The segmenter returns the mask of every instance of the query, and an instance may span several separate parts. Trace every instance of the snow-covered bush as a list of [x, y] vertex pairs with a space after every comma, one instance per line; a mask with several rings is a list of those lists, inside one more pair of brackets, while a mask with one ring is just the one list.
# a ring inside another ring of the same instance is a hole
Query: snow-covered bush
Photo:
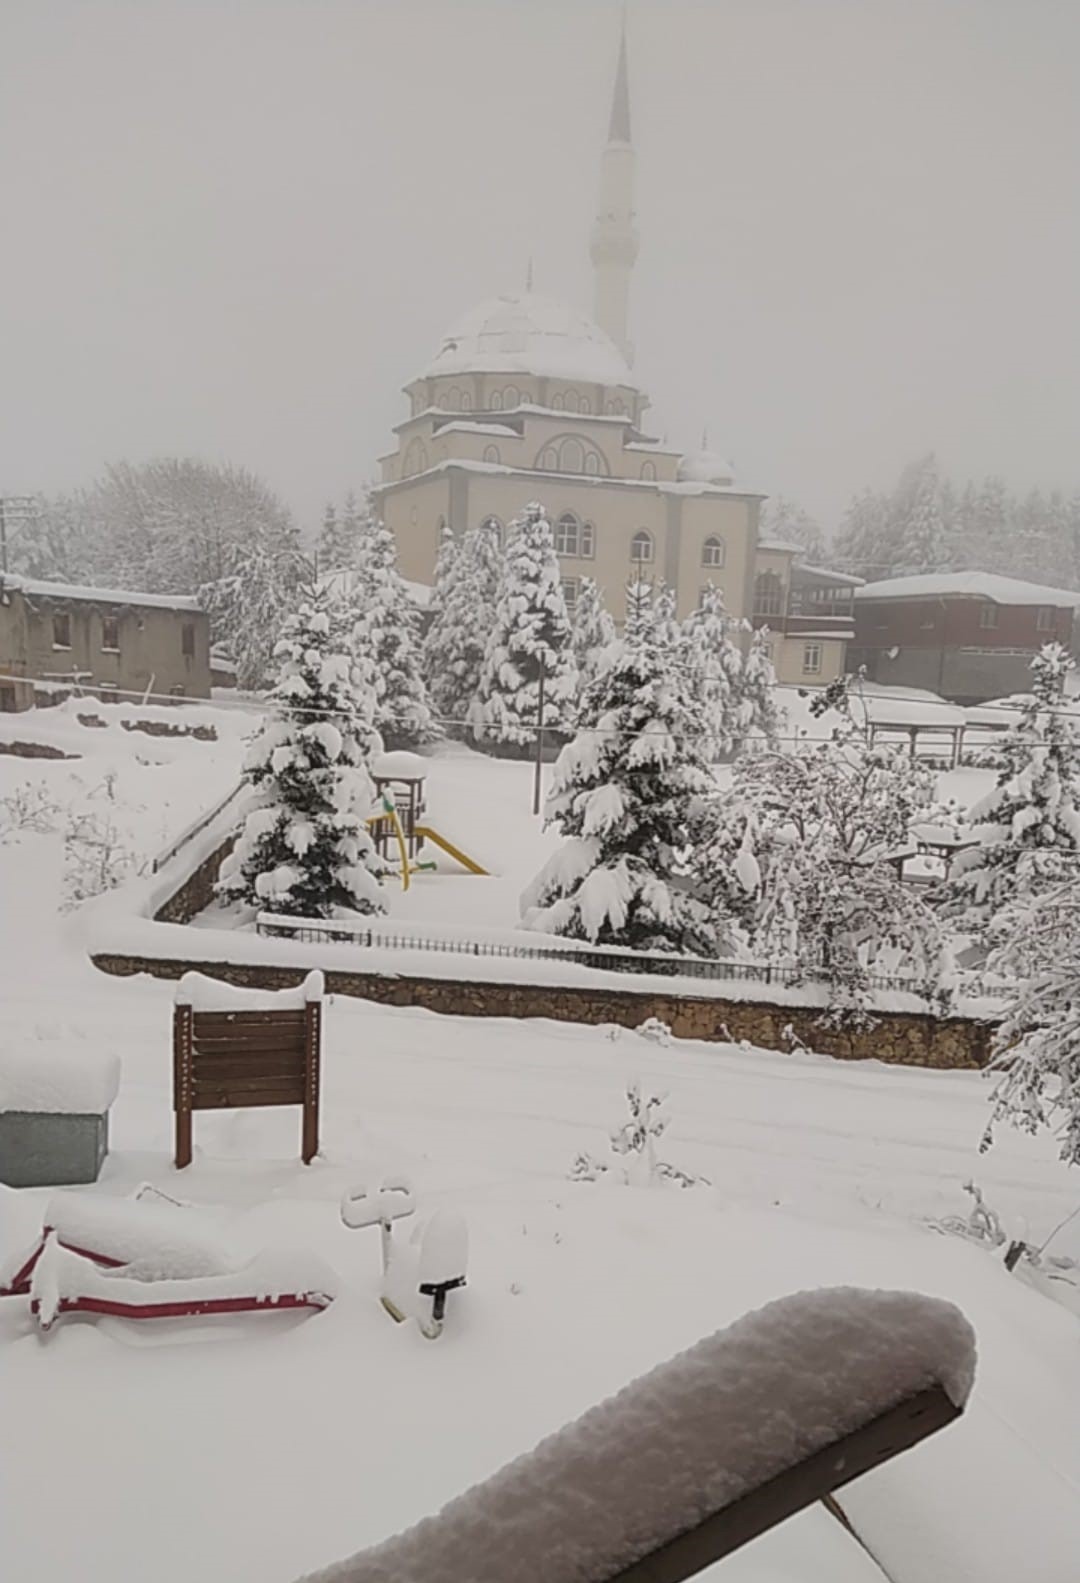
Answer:
[[494, 622], [486, 647], [476, 698], [468, 714], [477, 743], [524, 750], [534, 744], [539, 715], [540, 675], [544, 674], [544, 728], [554, 736], [565, 735], [572, 725], [577, 687], [577, 669], [570, 643], [570, 627], [551, 526], [541, 505], [533, 501], [511, 525], [499, 588]]
[[1046, 644], [1032, 662], [1032, 695], [998, 747], [1002, 762], [994, 789], [968, 811], [967, 828], [977, 844], [958, 854], [938, 899], [946, 915], [971, 928], [989, 928], [1000, 908], [1019, 899], [1048, 891], [1080, 871], [1080, 741], [1064, 709], [1064, 683], [1075, 664], [1059, 643]]
[[663, 1112], [667, 1096], [654, 1094], [643, 1098], [640, 1082], [632, 1081], [625, 1090], [629, 1118], [610, 1133], [610, 1148], [623, 1164], [600, 1161], [583, 1151], [577, 1156], [569, 1173], [572, 1180], [593, 1181], [612, 1173], [626, 1185], [643, 1187], [672, 1184], [682, 1188], [701, 1184], [708, 1185], [707, 1179], [686, 1172], [657, 1156], [656, 1145], [670, 1124], [670, 1117]]
[[458, 736], [478, 693], [487, 645], [495, 622], [495, 610], [502, 564], [502, 553], [495, 521], [488, 519], [465, 534], [459, 548], [451, 550], [454, 538], [443, 536], [434, 590], [435, 610], [423, 647], [423, 666], [432, 704], [440, 720]]
[[145, 867], [145, 858], [132, 847], [128, 834], [114, 814], [107, 811], [83, 810], [69, 812], [64, 831], [63, 892], [66, 906], [73, 906], [118, 886]]
[[[756, 724], [762, 683], [758, 660], [750, 674], [750, 693], [745, 688], [743, 656], [733, 637], [734, 624], [727, 613], [722, 592], [710, 582], [702, 593], [699, 605], [685, 619], [682, 626], [683, 660], [687, 668], [692, 695], [698, 709], [706, 756], [713, 761], [731, 752], [738, 734]], [[773, 716], [766, 712], [766, 724]]]
[[438, 737], [422, 675], [418, 611], [397, 568], [397, 547], [393, 534], [380, 523], [370, 520], [360, 535], [350, 602], [353, 653], [359, 665], [371, 676], [375, 698], [375, 723], [388, 747], [412, 749]]
[[383, 868], [364, 823], [375, 797], [366, 758], [380, 744], [371, 724], [373, 701], [355, 686], [343, 613], [322, 593], [313, 595], [289, 621], [275, 651], [281, 674], [271, 694], [274, 714], [251, 746], [245, 762], [245, 774], [254, 789], [241, 837], [222, 869], [219, 894], [287, 915], [320, 918], [344, 911], [366, 914], [384, 911], [379, 881]]
[[527, 928], [647, 951], [713, 952], [715, 941], [706, 907], [689, 892], [694, 865], [691, 841], [702, 801], [716, 789], [702, 754], [700, 726], [660, 601], [632, 603], [626, 636], [617, 646], [611, 661], [582, 696], [578, 734], [563, 749], [555, 765], [546, 815], [566, 839], [522, 896], [522, 912]]
[[0, 845], [24, 833], [51, 833], [57, 829], [61, 811], [44, 782], [28, 782], [18, 786], [10, 793], [0, 798]]
[[783, 723], [783, 713], [776, 699], [777, 680], [769, 649], [771, 634], [766, 626], [753, 631], [738, 677], [737, 692], [738, 746], [740, 751], [760, 747], [775, 748]]

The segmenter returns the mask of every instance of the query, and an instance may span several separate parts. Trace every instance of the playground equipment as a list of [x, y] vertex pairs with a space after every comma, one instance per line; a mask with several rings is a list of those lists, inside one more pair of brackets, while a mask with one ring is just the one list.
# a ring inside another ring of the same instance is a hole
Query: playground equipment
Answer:
[[[422, 1334], [430, 1340], [442, 1334], [448, 1292], [465, 1286], [468, 1240], [464, 1219], [454, 1210], [440, 1210], [417, 1229], [406, 1248], [396, 1249], [393, 1236], [393, 1222], [413, 1215], [416, 1200], [409, 1180], [399, 1176], [387, 1178], [376, 1192], [361, 1184], [345, 1192], [341, 1202], [342, 1222], [352, 1230], [379, 1224], [381, 1235], [383, 1278], [379, 1302], [397, 1323], [415, 1316]], [[417, 1309], [416, 1296], [432, 1299], [430, 1314]]]
[[424, 792], [428, 763], [417, 755], [404, 751], [384, 753], [373, 765], [372, 776], [382, 809], [368, 819], [377, 850], [386, 859], [395, 854], [400, 865], [403, 889], [408, 890], [412, 873], [435, 870], [433, 861], [418, 861], [419, 854], [426, 841], [438, 847], [468, 872], [485, 876], [488, 871], [425, 821]]
[[248, 1260], [237, 1258], [210, 1228], [200, 1224], [199, 1212], [154, 1196], [147, 1202], [144, 1188], [133, 1200], [65, 1194], [47, 1204], [43, 1228], [34, 1246], [0, 1272], [0, 1297], [26, 1295], [41, 1328], [47, 1331], [62, 1314], [77, 1312], [134, 1319], [186, 1317], [328, 1307], [336, 1293], [336, 1276], [321, 1259], [296, 1250], [263, 1252]]

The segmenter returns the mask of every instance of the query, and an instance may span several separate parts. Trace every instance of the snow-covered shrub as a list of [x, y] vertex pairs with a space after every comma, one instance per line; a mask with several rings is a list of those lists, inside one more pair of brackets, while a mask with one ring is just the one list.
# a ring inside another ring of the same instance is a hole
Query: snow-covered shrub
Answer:
[[533, 501], [511, 525], [501, 577], [493, 627], [488, 638], [477, 693], [468, 715], [477, 743], [522, 750], [533, 746], [539, 717], [540, 675], [544, 674], [544, 727], [551, 737], [565, 734], [572, 725], [577, 687], [577, 668], [570, 642], [570, 627], [551, 526], [541, 505]]
[[43, 834], [57, 830], [62, 811], [43, 782], [28, 782], [16, 787], [11, 793], [0, 798], [0, 845], [24, 833]]
[[494, 625], [502, 558], [497, 526], [492, 519], [485, 519], [479, 526], [466, 533], [459, 548], [452, 550], [453, 537], [443, 536], [434, 590], [435, 611], [423, 645], [423, 666], [432, 704], [439, 719], [456, 735], [463, 735], [463, 724], [477, 697], [486, 649]]
[[422, 674], [418, 611], [397, 568], [397, 547], [393, 534], [377, 521], [371, 521], [359, 537], [350, 602], [353, 652], [357, 662], [372, 679], [375, 699], [375, 723], [388, 747], [411, 749], [433, 740], [440, 734], [433, 719]]
[[[691, 692], [698, 710], [706, 757], [711, 761], [730, 754], [740, 733], [756, 725], [763, 678], [756, 658], [750, 673], [750, 690], [746, 690], [743, 656], [733, 634], [736, 625], [727, 614], [722, 591], [710, 582], [703, 591], [698, 607], [687, 616], [682, 625], [683, 650], [682, 659], [687, 668]], [[776, 710], [766, 710], [765, 723], [771, 723]]]
[[663, 1112], [667, 1095], [651, 1095], [643, 1097], [640, 1082], [632, 1081], [625, 1090], [629, 1118], [609, 1134], [612, 1153], [625, 1163], [603, 1162], [582, 1151], [576, 1158], [569, 1173], [572, 1180], [596, 1181], [610, 1173], [627, 1185], [644, 1187], [671, 1184], [683, 1188], [701, 1184], [708, 1185], [707, 1179], [688, 1173], [656, 1156], [656, 1144], [667, 1129], [671, 1118]]
[[993, 790], [969, 810], [966, 826], [977, 844], [958, 854], [938, 898], [944, 912], [969, 928], [990, 927], [999, 909], [1025, 896], [1037, 896], [1080, 872], [1080, 741], [1064, 709], [1065, 682], [1075, 663], [1058, 643], [1045, 645], [1032, 661], [1032, 692], [1019, 719], [997, 745], [1002, 764]]
[[595, 678], [609, 661], [617, 635], [615, 621], [605, 606], [603, 592], [594, 579], [585, 576], [581, 581], [571, 627], [571, 645], [577, 665], [579, 691], [583, 691]]
[[384, 911], [379, 881], [383, 869], [365, 824], [375, 796], [367, 767], [368, 755], [381, 745], [371, 723], [373, 699], [355, 686], [343, 614], [323, 593], [317, 593], [290, 619], [276, 652], [281, 674], [271, 694], [274, 714], [249, 749], [244, 771], [254, 790], [241, 837], [222, 869], [219, 894], [291, 916], [328, 917], [342, 911], [370, 914]]
[[737, 690], [738, 745], [740, 752], [759, 747], [775, 748], [783, 723], [783, 714], [776, 697], [777, 680], [769, 649], [771, 635], [767, 626], [753, 631], [738, 677]]
[[610, 662], [582, 696], [578, 733], [555, 762], [546, 821], [557, 826], [566, 839], [522, 895], [522, 915], [527, 927], [580, 939], [650, 951], [713, 953], [715, 938], [705, 906], [689, 892], [694, 866], [691, 835], [702, 803], [716, 788], [703, 757], [699, 724], [660, 601], [641, 602]]
[[670, 1044], [672, 1035], [671, 1026], [658, 1017], [648, 1017], [634, 1030], [639, 1036], [648, 1041], [666, 1047]]
[[69, 813], [64, 832], [63, 894], [67, 906], [73, 906], [120, 885], [127, 879], [145, 868], [145, 860], [130, 844], [128, 836], [112, 813], [87, 810]]

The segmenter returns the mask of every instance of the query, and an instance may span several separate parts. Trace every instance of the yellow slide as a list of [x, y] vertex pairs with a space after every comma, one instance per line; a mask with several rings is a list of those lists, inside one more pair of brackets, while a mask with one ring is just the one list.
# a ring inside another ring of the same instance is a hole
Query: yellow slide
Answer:
[[431, 842], [445, 852], [470, 873], [485, 876], [489, 872], [473, 860], [429, 826], [416, 825], [415, 832], [417, 837]]

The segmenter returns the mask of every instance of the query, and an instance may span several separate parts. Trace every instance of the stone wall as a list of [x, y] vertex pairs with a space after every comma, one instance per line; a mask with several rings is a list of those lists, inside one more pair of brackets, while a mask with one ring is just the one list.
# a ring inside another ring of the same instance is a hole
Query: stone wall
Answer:
[[223, 862], [235, 844], [237, 834], [231, 833], [199, 865], [155, 913], [155, 922], [187, 923], [213, 902], [215, 885]]
[[[651, 1016], [666, 1022], [677, 1036], [716, 1042], [745, 1039], [766, 1049], [790, 1049], [787, 1028], [812, 1049], [843, 1059], [876, 1059], [887, 1063], [946, 1069], [980, 1068], [988, 1063], [992, 1024], [957, 1017], [942, 1018], [910, 1013], [881, 1013], [872, 1029], [840, 1031], [820, 1026], [821, 1008], [644, 991], [594, 989], [587, 987], [473, 981], [331, 970], [326, 973], [326, 990], [385, 1004], [419, 1007], [444, 1014], [512, 1018], [535, 1018], [636, 1027]], [[107, 953], [93, 956], [97, 968], [118, 975], [144, 973], [173, 980], [191, 969], [240, 986], [277, 989], [299, 985], [308, 970], [261, 964], [240, 964], [133, 957]], [[191, 886], [214, 859], [209, 859], [187, 884]]]

